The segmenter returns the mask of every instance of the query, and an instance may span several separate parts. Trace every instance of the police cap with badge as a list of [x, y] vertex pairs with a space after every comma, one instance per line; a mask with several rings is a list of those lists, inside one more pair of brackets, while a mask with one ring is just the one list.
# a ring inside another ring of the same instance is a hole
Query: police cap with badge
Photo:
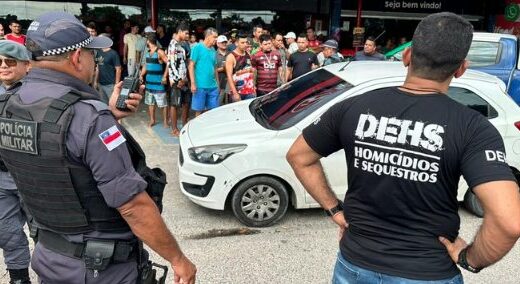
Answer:
[[62, 54], [82, 48], [101, 49], [111, 47], [113, 43], [111, 39], [106, 37], [92, 37], [84, 25], [74, 16], [64, 12], [51, 12], [42, 15], [36, 20], [31, 23], [27, 31], [27, 36], [26, 47], [31, 52], [33, 60], [37, 60], [39, 57], [54, 56]]

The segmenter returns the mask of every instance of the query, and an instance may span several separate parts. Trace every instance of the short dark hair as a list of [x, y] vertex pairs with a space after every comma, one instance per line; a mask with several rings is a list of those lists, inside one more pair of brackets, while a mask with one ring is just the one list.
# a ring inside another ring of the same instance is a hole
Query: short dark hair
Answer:
[[157, 38], [155, 34], [149, 33], [151, 34], [146, 35], [147, 40], [154, 45], [157, 45]]
[[314, 32], [315, 31], [313, 27], [308, 27], [307, 26], [306, 31], [311, 30]]
[[256, 32], [257, 29], [259, 28], [263, 29], [262, 25], [261, 25], [257, 24], [259, 25], [254, 25], [252, 31], [253, 33]]
[[307, 41], [307, 37], [306, 34], [302, 33], [301, 32], [298, 36], [298, 38], [305, 38]]
[[17, 20], [17, 19], [13, 19], [9, 21], [9, 25], [16, 24], [17, 24], [21, 25], [20, 21]]
[[430, 15], [423, 19], [418, 25], [414, 33], [412, 41], [411, 68], [414, 75], [426, 79], [442, 82], [450, 78], [461, 65], [465, 59], [469, 50], [473, 36], [473, 26], [465, 19], [455, 14], [447, 12], [443, 12]]
[[186, 23], [182, 22], [178, 24], [176, 28], [176, 32], [189, 31], [189, 27]]
[[97, 30], [97, 27], [95, 22], [92, 21], [87, 24], [87, 28], [88, 28], [92, 29]]
[[279, 32], [275, 32], [273, 35], [273, 39], [274, 39], [278, 36], [282, 36], [283, 39], [283, 34]]
[[259, 38], [259, 42], [261, 43], [265, 41], [271, 41], [272, 39], [272, 37], [271, 36], [266, 34], [262, 34]]
[[247, 39], [249, 37], [245, 32], [241, 31], [240, 31], [237, 36], [237, 39]]
[[371, 41], [375, 43], [376, 43], [376, 39], [372, 36], [368, 36], [365, 41], [366, 42], [367, 41]]

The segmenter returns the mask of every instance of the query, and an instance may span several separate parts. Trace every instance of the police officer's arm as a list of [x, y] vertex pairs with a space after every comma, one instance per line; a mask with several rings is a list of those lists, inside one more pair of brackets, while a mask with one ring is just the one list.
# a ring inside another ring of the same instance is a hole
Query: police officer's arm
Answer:
[[[484, 210], [484, 217], [482, 225], [477, 232], [474, 241], [467, 249], [466, 258], [469, 265], [475, 268], [484, 268], [500, 260], [513, 247], [520, 235], [520, 195], [518, 185], [507, 163], [502, 138], [498, 132], [485, 117], [479, 117], [482, 122], [474, 129], [474, 134], [466, 146], [462, 163], [462, 172], [469, 185], [477, 196]], [[452, 243], [445, 238], [441, 237], [441, 241], [446, 247], [453, 261], [457, 262], [461, 250], [468, 246], [466, 242], [459, 237]], [[468, 132], [472, 131], [472, 127], [468, 127]]]
[[[330, 209], [338, 205], [338, 200], [328, 183], [322, 166], [319, 160], [323, 157], [331, 154], [341, 149], [341, 144], [338, 137], [338, 131], [341, 120], [341, 116], [345, 111], [341, 104], [336, 104], [324, 114], [314, 123], [305, 128], [302, 134], [296, 140], [289, 150], [286, 156], [287, 160], [293, 169], [296, 175], [308, 193], [326, 210]], [[333, 216], [334, 222], [339, 225], [342, 231], [348, 225], [342, 212]]]
[[180, 277], [185, 283], [195, 283], [195, 279], [196, 269], [189, 259], [184, 255], [175, 239], [168, 229], [152, 199], [145, 192], [141, 192], [129, 201], [121, 206], [117, 208], [132, 230], [133, 233], [153, 250], [166, 260], [170, 262], [175, 272], [176, 277]]
[[[171, 263], [176, 273], [187, 283], [193, 283], [196, 269], [193, 265], [183, 254], [174, 238], [165, 225], [156, 206], [145, 191], [147, 184], [139, 174], [135, 171], [126, 143], [120, 133], [118, 124], [108, 111], [103, 111], [95, 113], [81, 105], [76, 108], [75, 116], [72, 121], [67, 140], [67, 148], [72, 159], [82, 161], [91, 171], [98, 188], [108, 206], [117, 209], [129, 225], [135, 235], [144, 241], [151, 248]], [[108, 134], [113, 139], [105, 139]]]
[[297, 177], [310, 195], [325, 209], [329, 209], [338, 205], [338, 201], [336, 196], [328, 184], [320, 160], [322, 157], [309, 146], [301, 134], [296, 140], [289, 150], [286, 156], [287, 160], [293, 169]]

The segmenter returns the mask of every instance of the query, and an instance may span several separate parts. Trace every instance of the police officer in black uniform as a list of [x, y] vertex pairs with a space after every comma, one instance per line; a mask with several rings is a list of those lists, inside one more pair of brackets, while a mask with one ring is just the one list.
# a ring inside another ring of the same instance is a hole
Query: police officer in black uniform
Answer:
[[[33, 254], [31, 265], [43, 283], [142, 283], [144, 256], [140, 239], [170, 263], [173, 267], [176, 282], [195, 283], [196, 268], [183, 253], [161, 217], [158, 208], [147, 192], [150, 185], [141, 177], [144, 161], [140, 147], [116, 120], [131, 114], [114, 108], [122, 84], [116, 85], [109, 107], [100, 101], [98, 93], [88, 85], [93, 78], [95, 66], [94, 49], [110, 47], [113, 41], [104, 37], [91, 37], [85, 26], [70, 14], [50, 11], [31, 23], [27, 33], [27, 48], [32, 54], [32, 67], [19, 91], [12, 95], [0, 96], [0, 144], [0, 153], [4, 162], [14, 178], [24, 202], [39, 228], [38, 241]], [[127, 104], [131, 110], [136, 111], [135, 99], [133, 105]], [[130, 94], [134, 98], [141, 99], [140, 94]]]
[[[11, 284], [25, 284], [30, 283], [28, 270], [30, 258], [29, 244], [23, 228], [26, 221], [26, 217], [21, 207], [21, 203], [17, 189], [13, 179], [4, 164], [0, 160], [0, 247], [3, 251], [4, 261], [8, 270]], [[0, 40], [0, 94], [7, 92], [16, 92], [21, 86], [21, 81], [26, 75], [30, 65], [29, 58], [27, 50], [24, 46], [13, 41], [5, 40]]]

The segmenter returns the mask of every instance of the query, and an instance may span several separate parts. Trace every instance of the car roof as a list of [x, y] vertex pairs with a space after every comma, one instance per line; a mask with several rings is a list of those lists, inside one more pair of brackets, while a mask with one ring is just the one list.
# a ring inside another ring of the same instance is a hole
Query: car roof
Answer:
[[517, 37], [513, 35], [507, 34], [496, 33], [478, 32], [474, 32], [473, 35], [473, 41], [485, 41], [496, 42], [500, 41], [501, 38], [507, 38], [512, 39], [516, 41]]
[[[378, 61], [351, 61], [351, 62], [331, 64], [323, 68], [355, 86], [375, 80], [379, 80], [383, 79], [392, 78], [404, 80], [407, 71], [402, 62]], [[492, 83], [498, 83], [499, 79], [494, 76], [478, 71], [467, 69], [463, 76], [458, 79], [455, 79], [455, 81], [475, 80], [484, 81]]]

